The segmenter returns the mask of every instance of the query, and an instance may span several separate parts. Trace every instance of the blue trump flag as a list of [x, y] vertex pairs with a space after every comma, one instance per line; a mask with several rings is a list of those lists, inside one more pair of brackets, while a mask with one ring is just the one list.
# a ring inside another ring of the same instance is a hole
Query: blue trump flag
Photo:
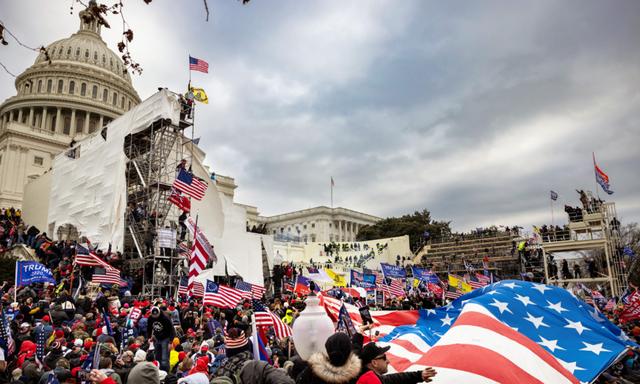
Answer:
[[384, 263], [380, 263], [382, 271], [383, 274], [385, 278], [406, 278], [406, 272], [404, 268], [405, 267], [391, 265], [391, 264]]
[[437, 284], [441, 284], [440, 280], [436, 274], [423, 268], [416, 267], [412, 267], [413, 275], [414, 278], [428, 283]]
[[43, 282], [56, 283], [56, 282], [50, 269], [46, 268], [43, 264], [33, 261], [17, 261], [16, 265], [15, 282], [16, 286], [23, 286]]
[[385, 343], [403, 342], [410, 338], [418, 338], [430, 346], [434, 345], [453, 325], [465, 305], [470, 304], [483, 307], [501, 322], [513, 328], [541, 346], [552, 355], [570, 372], [582, 382], [591, 382], [626, 352], [628, 347], [638, 347], [622, 331], [591, 306], [578, 299], [565, 289], [523, 281], [507, 280], [477, 289], [462, 296], [445, 307], [420, 311], [420, 318], [415, 325], [399, 326], [379, 341]]

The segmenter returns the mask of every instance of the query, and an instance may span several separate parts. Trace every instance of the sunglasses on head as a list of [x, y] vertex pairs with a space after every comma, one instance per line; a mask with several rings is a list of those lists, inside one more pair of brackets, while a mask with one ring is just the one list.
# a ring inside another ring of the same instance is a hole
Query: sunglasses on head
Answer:
[[373, 360], [378, 360], [380, 359], [386, 361], [387, 359], [386, 354], [384, 354], [380, 356], [374, 358]]

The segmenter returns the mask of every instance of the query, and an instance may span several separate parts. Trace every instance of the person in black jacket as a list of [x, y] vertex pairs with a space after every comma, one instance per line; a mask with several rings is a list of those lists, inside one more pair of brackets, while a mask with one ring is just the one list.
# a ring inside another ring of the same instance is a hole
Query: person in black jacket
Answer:
[[147, 338], [154, 342], [156, 349], [156, 355], [159, 359], [161, 369], [167, 372], [170, 370], [169, 361], [169, 351], [168, 347], [169, 343], [175, 336], [175, 329], [171, 320], [159, 308], [154, 306], [151, 310], [150, 316], [148, 320], [147, 331]]
[[363, 370], [356, 384], [411, 384], [425, 382], [430, 382], [432, 377], [436, 375], [435, 369], [429, 367], [421, 371], [397, 373], [385, 375], [388, 370], [388, 361], [385, 353], [391, 348], [389, 346], [383, 347], [377, 346], [374, 342], [370, 342], [363, 347], [361, 355]]

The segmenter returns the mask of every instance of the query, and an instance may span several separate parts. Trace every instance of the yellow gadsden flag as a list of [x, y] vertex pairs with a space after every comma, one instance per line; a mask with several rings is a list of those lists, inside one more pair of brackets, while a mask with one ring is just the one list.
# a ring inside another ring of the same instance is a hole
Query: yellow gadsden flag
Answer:
[[473, 290], [471, 286], [460, 278], [456, 276], [450, 275], [448, 275], [448, 282], [450, 286], [456, 287], [461, 291], [465, 293], [470, 292]]
[[194, 100], [206, 104], [208, 104], [208, 97], [205, 92], [204, 89], [200, 88], [191, 87], [191, 91], [194, 97]]
[[339, 274], [332, 270], [333, 269], [325, 268], [325, 271], [329, 277], [333, 280], [333, 285], [337, 287], [346, 287], [346, 281], [344, 275]]

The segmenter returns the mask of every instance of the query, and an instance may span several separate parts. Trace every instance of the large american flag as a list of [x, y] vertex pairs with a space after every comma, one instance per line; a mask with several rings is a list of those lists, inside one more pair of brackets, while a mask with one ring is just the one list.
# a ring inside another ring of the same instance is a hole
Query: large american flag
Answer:
[[249, 293], [248, 297], [244, 296], [249, 299], [258, 298], [262, 298], [262, 297], [266, 291], [264, 287], [254, 284], [243, 281], [237, 281], [235, 288], [242, 291]]
[[204, 305], [210, 305], [222, 308], [235, 308], [243, 299], [242, 294], [239, 290], [221, 285], [219, 285], [212, 281], [207, 280], [204, 295]]
[[292, 332], [291, 327], [285, 324], [281, 319], [266, 308], [259, 300], [253, 299], [252, 302], [256, 324], [257, 327], [266, 327], [273, 326], [276, 337], [280, 339], [291, 336]]
[[[541, 373], [518, 360], [528, 352], [521, 347], [522, 354], [514, 351], [513, 337], [490, 336], [486, 342], [485, 331], [473, 327], [473, 333], [466, 333], [462, 336], [456, 336], [456, 332], [468, 332], [472, 330], [461, 315], [468, 308], [476, 308], [475, 312], [488, 313], [500, 322], [542, 347], [549, 353], [568, 371], [582, 382], [592, 382], [631, 347], [636, 347], [621, 330], [594, 309], [562, 288], [522, 281], [506, 280], [469, 292], [445, 307], [420, 311], [417, 319], [386, 332], [380, 343], [392, 346], [388, 354], [391, 371], [405, 371], [419, 369], [425, 364], [435, 366], [440, 375], [438, 364], [454, 364], [450, 362], [421, 360], [425, 353], [440, 340], [444, 340], [442, 345], [473, 343], [475, 338], [486, 348], [504, 351], [507, 355], [502, 357], [489, 353], [481, 353], [466, 345], [459, 345], [460, 351], [470, 350], [465, 356], [481, 356], [491, 361], [494, 371], [514, 363], [534, 377]], [[563, 381], [545, 380], [538, 381], [497, 380], [497, 382], [535, 382], [554, 383]], [[477, 375], [483, 380], [453, 380], [453, 382], [495, 382]], [[460, 328], [452, 333], [450, 338], [446, 337], [453, 328]], [[475, 361], [469, 362], [470, 366], [482, 363]], [[549, 366], [554, 365], [547, 360]]]
[[[432, 383], [530, 383], [579, 384], [578, 379], [539, 344], [498, 320], [482, 306], [469, 303], [462, 311], [455, 322], [433, 347], [411, 364], [412, 370], [430, 366], [438, 372]], [[469, 358], [476, 355], [483, 358]]]
[[201, 180], [197, 177], [185, 170], [181, 168], [180, 169], [177, 176], [172, 186], [176, 189], [197, 200], [201, 200], [204, 196], [208, 186], [207, 182]]
[[208, 68], [209, 66], [207, 62], [201, 59], [196, 58], [189, 56], [189, 68], [190, 70], [199, 71], [204, 73], [208, 73]]

